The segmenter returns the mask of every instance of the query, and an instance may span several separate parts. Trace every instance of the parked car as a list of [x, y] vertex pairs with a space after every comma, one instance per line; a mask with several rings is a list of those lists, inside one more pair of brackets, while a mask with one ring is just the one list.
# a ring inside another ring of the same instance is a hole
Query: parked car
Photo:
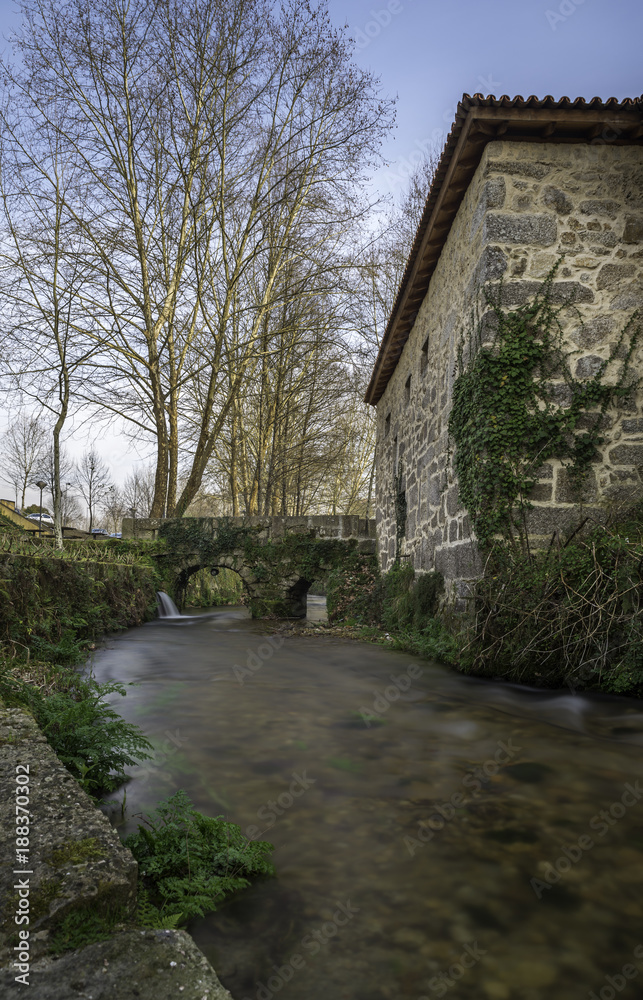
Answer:
[[92, 537], [99, 538], [103, 538], [110, 537], [108, 532], [101, 528], [92, 528], [91, 533]]
[[42, 512], [41, 514], [35, 513], [27, 515], [27, 519], [36, 521], [37, 522], [39, 521], [43, 524], [54, 525], [54, 519], [50, 514]]

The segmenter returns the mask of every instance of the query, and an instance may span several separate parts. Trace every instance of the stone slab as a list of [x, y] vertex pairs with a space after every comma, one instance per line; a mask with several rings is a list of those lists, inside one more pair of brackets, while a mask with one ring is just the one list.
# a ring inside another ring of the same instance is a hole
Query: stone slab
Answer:
[[[31, 955], [37, 958], [46, 951], [50, 932], [68, 912], [94, 901], [105, 907], [121, 908], [126, 915], [133, 915], [136, 903], [137, 863], [108, 821], [61, 763], [30, 715], [21, 710], [0, 707], [0, 921], [0, 966], [11, 960], [11, 936], [17, 931], [14, 916], [18, 901], [16, 869], [31, 871], [22, 878], [29, 881]], [[30, 812], [29, 861], [28, 865], [14, 865], [16, 854], [16, 767], [29, 767], [29, 803], [19, 803]], [[72, 851], [83, 849], [91, 856], [77, 863], [65, 859]]]
[[118, 933], [111, 938], [65, 954], [58, 959], [44, 958], [31, 965], [29, 988], [15, 982], [14, 973], [8, 969], [0, 970], [0, 994], [4, 1000], [24, 1000], [25, 996], [46, 1000], [180, 1000], [232, 1000], [231, 994], [221, 985], [212, 967], [186, 932], [179, 930], [131, 930]]

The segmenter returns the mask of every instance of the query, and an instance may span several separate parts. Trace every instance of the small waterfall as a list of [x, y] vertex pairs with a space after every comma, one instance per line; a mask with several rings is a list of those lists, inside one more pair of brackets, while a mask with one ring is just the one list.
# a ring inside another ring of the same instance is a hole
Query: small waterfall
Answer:
[[159, 618], [172, 618], [183, 617], [173, 601], [166, 592], [157, 592], [157, 600], [159, 608]]

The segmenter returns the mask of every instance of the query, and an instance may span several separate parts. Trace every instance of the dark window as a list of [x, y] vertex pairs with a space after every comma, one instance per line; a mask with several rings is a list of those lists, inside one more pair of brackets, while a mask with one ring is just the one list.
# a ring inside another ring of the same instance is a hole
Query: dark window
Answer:
[[421, 350], [420, 365], [420, 372], [422, 376], [426, 373], [428, 366], [428, 346], [429, 342], [427, 337], [424, 343]]
[[407, 404], [410, 402], [411, 394], [411, 375], [409, 375], [406, 381], [405, 386], [405, 400]]

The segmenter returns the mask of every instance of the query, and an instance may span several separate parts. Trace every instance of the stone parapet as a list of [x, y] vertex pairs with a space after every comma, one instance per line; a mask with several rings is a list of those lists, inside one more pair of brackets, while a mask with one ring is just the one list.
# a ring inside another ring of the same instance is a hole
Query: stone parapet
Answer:
[[[253, 527], [262, 529], [260, 537], [278, 539], [286, 534], [314, 532], [318, 538], [361, 539], [376, 539], [376, 519], [367, 519], [352, 515], [309, 515], [297, 517], [293, 516], [247, 516], [198, 519], [209, 520], [234, 527]], [[122, 538], [129, 539], [153, 540], [159, 537], [159, 532], [166, 519], [156, 518], [122, 518]], [[190, 517], [181, 519], [189, 522]]]
[[[0, 859], [0, 897], [3, 901], [0, 929], [0, 966], [12, 958], [12, 943], [18, 929], [14, 916], [21, 903], [15, 885], [21, 877], [13, 872], [22, 869], [31, 873], [22, 877], [28, 882], [30, 949], [33, 960], [47, 951], [50, 933], [69, 912], [89, 904], [120, 910], [132, 917], [136, 903], [137, 864], [130, 851], [123, 846], [111, 825], [58, 759], [31, 716], [18, 709], [0, 709]], [[28, 863], [16, 864], [16, 811], [19, 801], [16, 796], [16, 776], [27, 778], [29, 824]]]

